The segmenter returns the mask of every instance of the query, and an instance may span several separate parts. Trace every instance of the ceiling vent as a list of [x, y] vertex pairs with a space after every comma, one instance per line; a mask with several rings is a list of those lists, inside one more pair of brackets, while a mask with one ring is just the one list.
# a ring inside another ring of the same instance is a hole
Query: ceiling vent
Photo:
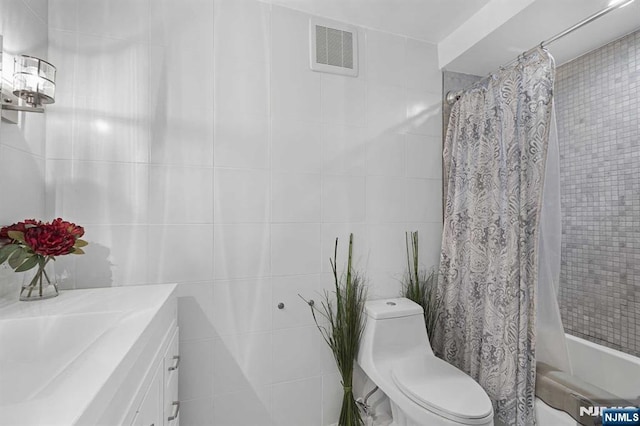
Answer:
[[345, 75], [354, 77], [358, 75], [358, 51], [357, 28], [353, 26], [315, 18], [310, 19], [310, 68], [315, 71]]

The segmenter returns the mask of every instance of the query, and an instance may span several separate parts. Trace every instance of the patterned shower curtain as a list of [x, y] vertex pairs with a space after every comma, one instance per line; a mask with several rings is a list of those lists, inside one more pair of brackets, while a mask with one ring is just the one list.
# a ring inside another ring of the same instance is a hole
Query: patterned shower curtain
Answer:
[[439, 356], [466, 372], [483, 387], [493, 402], [496, 422], [511, 425], [534, 425], [535, 343], [535, 327], [539, 221], [551, 115], [554, 66], [552, 57], [541, 48], [519, 59], [516, 65], [501, 70], [464, 93], [452, 109], [443, 153], [446, 201], [438, 293], [442, 313], [434, 337], [434, 349]]

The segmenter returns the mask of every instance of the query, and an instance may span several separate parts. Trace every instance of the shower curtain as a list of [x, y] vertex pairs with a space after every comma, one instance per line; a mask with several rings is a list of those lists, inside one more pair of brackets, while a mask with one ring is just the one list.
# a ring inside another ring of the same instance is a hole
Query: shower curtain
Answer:
[[464, 93], [452, 108], [443, 154], [446, 198], [440, 272], [437, 295], [441, 310], [438, 326], [434, 334], [434, 349], [437, 355], [466, 372], [482, 386], [493, 402], [495, 422], [512, 425], [535, 425], [534, 405], [536, 326], [536, 292], [538, 276], [538, 237], [552, 105], [554, 66], [552, 57], [541, 48], [522, 57], [514, 66], [501, 70]]
[[562, 231], [561, 226], [560, 175], [559, 150], [556, 122], [555, 108], [552, 108], [551, 125], [548, 146], [540, 220], [538, 266], [539, 264], [536, 309], [536, 363], [543, 362], [553, 367], [571, 374], [572, 372], [564, 329], [562, 323], [558, 301], [558, 295], [560, 280]]

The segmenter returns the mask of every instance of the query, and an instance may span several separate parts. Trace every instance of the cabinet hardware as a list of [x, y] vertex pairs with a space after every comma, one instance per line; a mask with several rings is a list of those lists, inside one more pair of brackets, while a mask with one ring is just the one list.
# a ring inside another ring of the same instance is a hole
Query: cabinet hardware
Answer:
[[173, 371], [178, 369], [180, 361], [180, 356], [173, 356], [173, 358], [171, 359], [175, 360], [175, 361], [174, 365], [169, 367], [168, 370], [169, 371]]
[[175, 401], [172, 403], [173, 407], [173, 411], [172, 415], [168, 417], [168, 421], [172, 421], [176, 419], [178, 415], [180, 406], [180, 401]]

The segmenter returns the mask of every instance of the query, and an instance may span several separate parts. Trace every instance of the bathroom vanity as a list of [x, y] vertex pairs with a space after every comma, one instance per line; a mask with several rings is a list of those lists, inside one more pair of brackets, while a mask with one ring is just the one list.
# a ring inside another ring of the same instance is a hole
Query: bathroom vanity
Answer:
[[136, 286], [63, 291], [56, 298], [35, 302], [10, 302], [0, 307], [0, 425], [106, 425], [177, 426], [179, 422], [178, 378], [179, 368], [176, 285]]

